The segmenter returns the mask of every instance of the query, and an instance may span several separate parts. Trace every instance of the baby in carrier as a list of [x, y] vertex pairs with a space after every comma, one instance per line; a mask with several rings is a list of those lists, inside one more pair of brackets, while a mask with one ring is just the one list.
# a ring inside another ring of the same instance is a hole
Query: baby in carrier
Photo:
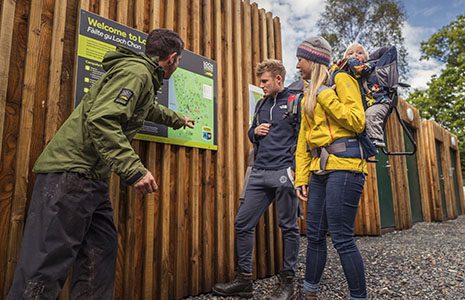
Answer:
[[[347, 72], [357, 79], [361, 85], [362, 92], [365, 96], [366, 132], [369, 138], [376, 147], [385, 147], [383, 126], [386, 118], [390, 111], [392, 99], [389, 99], [388, 88], [380, 83], [375, 73], [376, 62], [368, 60], [370, 55], [361, 44], [353, 43], [345, 50], [344, 57], [338, 64], [339, 69]], [[393, 47], [394, 54], [388, 53], [386, 55], [395, 55], [395, 57], [389, 57], [391, 60], [396, 57], [395, 47]]]

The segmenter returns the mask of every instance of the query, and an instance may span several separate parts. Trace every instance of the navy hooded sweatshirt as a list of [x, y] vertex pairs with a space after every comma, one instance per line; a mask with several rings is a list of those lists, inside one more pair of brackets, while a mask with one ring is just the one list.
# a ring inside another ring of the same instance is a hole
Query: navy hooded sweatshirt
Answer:
[[[256, 113], [248, 134], [250, 140], [255, 146], [255, 157], [254, 168], [270, 170], [277, 170], [295, 166], [295, 150], [298, 136], [298, 132], [300, 125], [300, 102], [298, 102], [298, 114], [293, 123], [287, 112], [288, 101], [296, 97], [287, 87], [274, 97], [270, 96], [265, 99], [263, 104]], [[271, 129], [265, 137], [255, 135], [254, 131], [257, 126], [263, 123], [271, 123]]]

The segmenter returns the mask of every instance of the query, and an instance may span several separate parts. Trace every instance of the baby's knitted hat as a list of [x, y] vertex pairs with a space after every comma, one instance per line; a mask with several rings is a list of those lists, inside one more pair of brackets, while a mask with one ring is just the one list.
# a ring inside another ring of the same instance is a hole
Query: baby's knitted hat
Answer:
[[300, 44], [297, 49], [297, 57], [299, 57], [315, 62], [328, 66], [330, 65], [331, 59], [331, 47], [329, 43], [325, 39], [321, 37], [312, 37], [307, 39]]

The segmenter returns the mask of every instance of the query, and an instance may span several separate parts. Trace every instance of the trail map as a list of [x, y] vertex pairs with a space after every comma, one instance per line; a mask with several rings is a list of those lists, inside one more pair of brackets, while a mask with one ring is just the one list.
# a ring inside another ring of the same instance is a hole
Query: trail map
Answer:
[[[217, 123], [217, 104], [216, 63], [217, 62], [184, 49], [179, 67], [169, 80], [165, 80], [156, 98], [159, 103], [171, 109], [194, 119], [196, 123], [194, 129], [182, 129], [174, 130], [163, 125], [147, 121], [135, 138], [146, 140], [207, 149], [217, 150]], [[106, 52], [116, 50], [117, 47], [124, 47], [136, 52], [144, 52], [147, 34], [111, 20], [81, 9], [80, 18], [76, 72], [75, 108], [79, 104], [82, 98], [105, 72], [102, 66], [102, 60]]]

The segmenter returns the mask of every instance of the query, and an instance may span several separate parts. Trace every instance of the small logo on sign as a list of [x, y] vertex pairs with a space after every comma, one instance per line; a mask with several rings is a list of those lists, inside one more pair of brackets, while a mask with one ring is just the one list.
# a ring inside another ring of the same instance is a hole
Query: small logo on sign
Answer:
[[207, 61], [203, 61], [203, 65], [204, 73], [209, 76], [212, 77], [213, 77], [213, 74], [214, 68], [213, 64]]
[[206, 126], [202, 127], [202, 137], [203, 139], [208, 141], [212, 139], [212, 129], [209, 127]]

